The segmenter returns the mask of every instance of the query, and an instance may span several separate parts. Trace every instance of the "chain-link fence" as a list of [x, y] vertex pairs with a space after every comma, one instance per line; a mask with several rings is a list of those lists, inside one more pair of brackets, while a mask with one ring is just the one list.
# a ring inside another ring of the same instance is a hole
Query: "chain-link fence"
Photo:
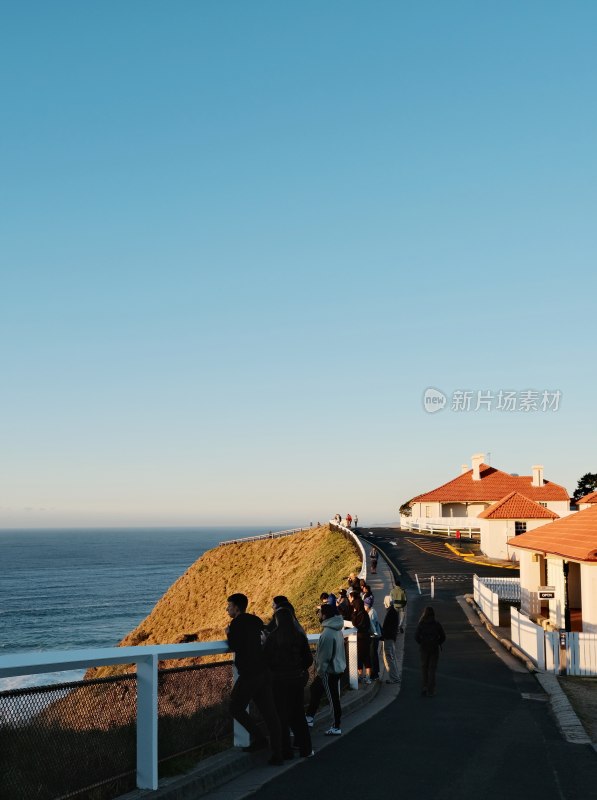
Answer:
[[[134, 673], [121, 676], [0, 692], [0, 797], [4, 800], [54, 800], [70, 798], [81, 800], [108, 800], [135, 788], [136, 778], [136, 677]], [[160, 670], [158, 699], [159, 727], [158, 753], [162, 763], [192, 752], [198, 759], [231, 744], [232, 724], [227, 708], [232, 682], [231, 661]]]

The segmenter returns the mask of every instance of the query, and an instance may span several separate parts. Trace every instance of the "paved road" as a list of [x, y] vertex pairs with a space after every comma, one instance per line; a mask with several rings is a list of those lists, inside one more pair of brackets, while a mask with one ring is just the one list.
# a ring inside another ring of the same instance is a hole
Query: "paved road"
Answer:
[[[363, 797], [367, 800], [385, 800], [395, 794], [415, 800], [589, 800], [597, 798], [597, 753], [588, 745], [570, 745], [560, 735], [541, 688], [532, 675], [511, 671], [474, 631], [454, 597], [470, 589], [459, 582], [438, 583], [434, 604], [438, 618], [444, 625], [448, 637], [438, 668], [437, 697], [421, 697], [417, 647], [412, 638], [416, 621], [430, 597], [420, 597], [412, 580], [414, 573], [470, 573], [470, 566], [427, 552], [417, 536], [396, 536], [396, 547], [379, 538], [376, 543], [398, 561], [409, 596], [409, 609], [402, 689], [398, 697], [386, 709], [306, 763], [279, 776], [253, 795], [261, 800], [288, 798], [315, 798]], [[491, 574], [491, 567], [482, 571]]]

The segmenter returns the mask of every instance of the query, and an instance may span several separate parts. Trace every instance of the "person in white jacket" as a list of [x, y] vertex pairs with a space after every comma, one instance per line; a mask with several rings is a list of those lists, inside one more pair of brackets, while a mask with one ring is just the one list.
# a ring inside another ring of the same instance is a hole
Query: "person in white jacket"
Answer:
[[329, 605], [322, 605], [321, 612], [322, 631], [318, 644], [315, 659], [315, 664], [317, 675], [310, 687], [310, 699], [306, 716], [309, 727], [313, 725], [314, 717], [324, 692], [326, 693], [333, 716], [333, 723], [329, 729], [325, 731], [325, 735], [341, 735], [341, 708], [339, 690], [339, 681], [346, 668], [346, 661], [344, 645], [343, 628], [343, 618], [337, 614], [335, 608]]

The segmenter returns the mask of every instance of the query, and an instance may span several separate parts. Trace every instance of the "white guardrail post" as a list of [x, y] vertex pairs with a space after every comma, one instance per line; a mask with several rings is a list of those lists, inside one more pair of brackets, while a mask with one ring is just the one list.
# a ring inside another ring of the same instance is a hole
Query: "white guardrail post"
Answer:
[[158, 786], [158, 658], [155, 653], [145, 658], [139, 658], [137, 664], [137, 788], [156, 790]]

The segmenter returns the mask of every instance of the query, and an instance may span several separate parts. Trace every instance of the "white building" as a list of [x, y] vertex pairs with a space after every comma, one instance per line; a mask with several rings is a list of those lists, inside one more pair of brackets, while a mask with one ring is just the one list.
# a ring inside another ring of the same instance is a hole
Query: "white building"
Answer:
[[488, 557], [506, 559], [512, 557], [507, 543], [512, 534], [521, 534], [547, 521], [570, 514], [570, 499], [566, 488], [544, 479], [543, 465], [532, 466], [532, 475], [513, 475], [485, 464], [483, 454], [472, 455], [472, 466], [463, 465], [460, 475], [437, 488], [417, 496], [410, 501], [411, 517], [400, 521], [406, 528], [415, 523], [415, 527], [423, 527], [428, 524], [467, 528], [474, 527], [480, 531], [482, 550]]
[[[597, 633], [597, 504], [591, 504], [588, 508], [510, 539], [509, 546], [515, 551], [520, 564], [521, 602], [521, 612], [535, 622], [548, 622], [550, 626], [557, 629], [564, 628], [585, 633]], [[538, 587], [555, 586], [555, 597], [551, 600], [539, 600]], [[567, 608], [570, 626], [566, 626]]]

